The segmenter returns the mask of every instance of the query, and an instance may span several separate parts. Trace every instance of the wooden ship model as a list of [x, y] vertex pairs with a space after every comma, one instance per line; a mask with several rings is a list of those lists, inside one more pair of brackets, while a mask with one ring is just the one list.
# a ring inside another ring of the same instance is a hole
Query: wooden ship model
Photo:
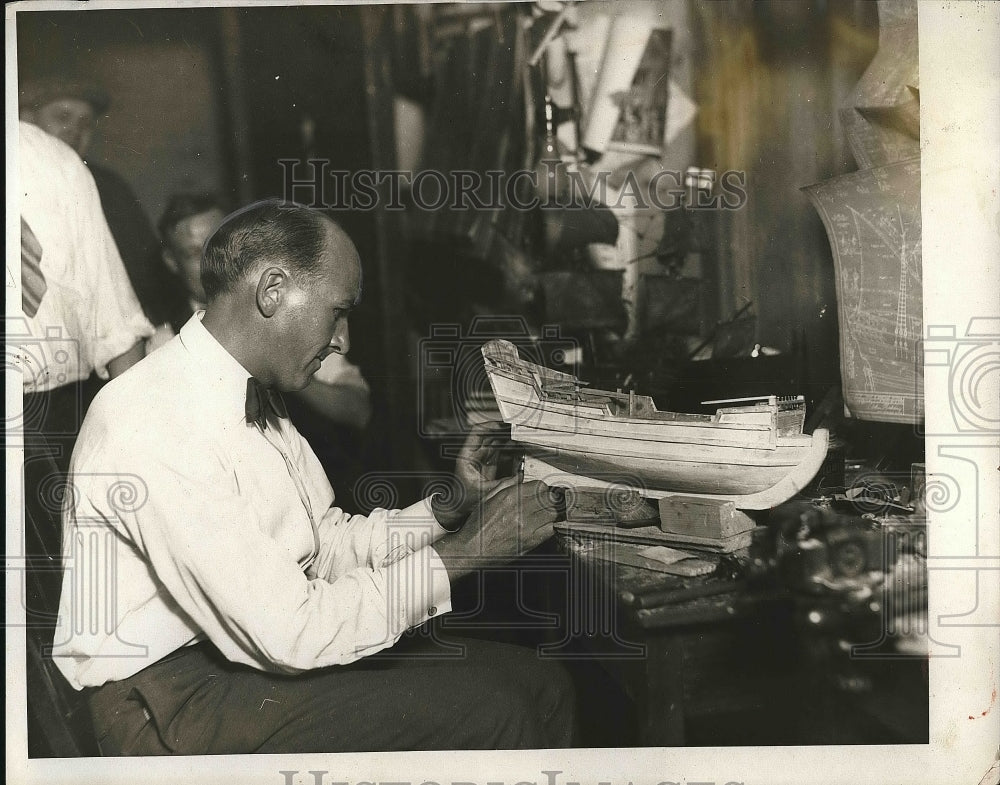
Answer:
[[813, 478], [826, 457], [829, 432], [820, 428], [810, 435], [803, 434], [805, 405], [801, 396], [790, 398], [767, 397], [748, 404], [718, 408], [713, 415], [659, 411], [650, 396], [590, 389], [574, 376], [525, 361], [511, 342], [493, 339], [482, 347], [486, 370], [503, 420], [511, 425], [513, 439], [526, 447], [525, 476], [555, 485], [575, 487], [631, 487], [650, 499], [678, 495], [734, 502], [737, 509], [769, 509], [791, 498]]

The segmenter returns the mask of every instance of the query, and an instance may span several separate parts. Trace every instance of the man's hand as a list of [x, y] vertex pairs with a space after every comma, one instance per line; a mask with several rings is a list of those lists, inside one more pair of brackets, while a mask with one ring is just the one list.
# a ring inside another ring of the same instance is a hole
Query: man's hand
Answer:
[[434, 495], [431, 502], [436, 519], [445, 529], [456, 530], [478, 503], [498, 486], [499, 467], [505, 451], [512, 446], [508, 428], [502, 423], [483, 423], [473, 427], [468, 435], [456, 462], [453, 487], [450, 493]]
[[537, 481], [522, 483], [516, 477], [501, 481], [480, 502], [461, 531], [443, 538], [433, 546], [446, 567], [451, 581], [472, 571], [478, 566], [503, 564], [533, 549], [552, 536], [554, 523], [557, 517], [557, 505], [552, 492], [544, 483]]

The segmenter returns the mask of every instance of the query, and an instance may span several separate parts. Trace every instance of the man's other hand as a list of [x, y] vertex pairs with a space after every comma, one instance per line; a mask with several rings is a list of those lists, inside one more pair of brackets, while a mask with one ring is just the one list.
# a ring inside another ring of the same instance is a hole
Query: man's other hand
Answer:
[[508, 426], [501, 422], [489, 422], [475, 425], [470, 431], [456, 460], [454, 475], [454, 486], [449, 493], [436, 496], [432, 501], [432, 508], [438, 521], [445, 529], [456, 530], [475, 507], [497, 487], [500, 481], [500, 467], [506, 453], [509, 458], [513, 443], [510, 438]]
[[519, 482], [517, 477], [500, 481], [478, 504], [461, 530], [438, 541], [433, 547], [447, 568], [451, 581], [471, 572], [477, 567], [506, 563], [536, 547], [551, 537], [558, 512], [557, 494], [541, 481]]

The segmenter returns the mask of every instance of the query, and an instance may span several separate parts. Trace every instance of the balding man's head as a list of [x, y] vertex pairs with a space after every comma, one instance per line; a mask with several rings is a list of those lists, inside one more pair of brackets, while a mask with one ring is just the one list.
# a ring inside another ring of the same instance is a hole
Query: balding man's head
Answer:
[[209, 302], [206, 322], [240, 345], [249, 370], [264, 382], [286, 390], [303, 388], [328, 353], [349, 351], [348, 314], [361, 297], [361, 267], [355, 247], [343, 230], [321, 212], [292, 203], [271, 200], [251, 205], [227, 217], [206, 244], [202, 280]]
[[227, 216], [206, 244], [202, 268], [202, 283], [209, 302], [220, 294], [231, 291], [236, 283], [250, 277], [265, 264], [279, 263], [288, 266], [293, 272], [310, 276], [319, 273], [321, 264], [327, 261], [325, 251], [331, 232], [338, 237], [344, 234], [331, 220], [318, 211], [293, 203], [274, 199], [254, 203]]

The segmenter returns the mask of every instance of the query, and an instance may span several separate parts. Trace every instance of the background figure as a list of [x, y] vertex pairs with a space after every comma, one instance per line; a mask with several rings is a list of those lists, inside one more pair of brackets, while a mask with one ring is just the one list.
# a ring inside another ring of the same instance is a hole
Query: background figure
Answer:
[[[74, 151], [59, 140], [26, 123], [19, 123], [19, 167], [23, 319], [16, 334], [8, 333], [8, 340], [23, 375], [23, 411], [22, 430], [25, 452], [24, 484], [26, 513], [25, 552], [29, 558], [58, 559], [60, 544], [58, 513], [62, 482], [83, 417], [102, 380], [121, 374], [144, 355], [144, 340], [154, 333], [133, 292], [103, 214], [93, 178]], [[47, 572], [30, 589], [33, 610], [50, 611], [58, 588], [58, 572]], [[46, 577], [55, 581], [54, 592], [45, 587]]]
[[[352, 488], [367, 464], [364, 438], [371, 419], [372, 411], [369, 388], [358, 367], [341, 354], [333, 353], [326, 357], [310, 383], [302, 391], [285, 395], [286, 404], [293, 421], [319, 458], [337, 494], [338, 503], [348, 509], [357, 510]], [[226, 205], [214, 194], [199, 192], [173, 195], [158, 225], [161, 237], [163, 262], [184, 292], [184, 303], [169, 319], [175, 334], [196, 311], [204, 309], [206, 298], [201, 279], [202, 254], [206, 243], [227, 214]]]
[[201, 281], [201, 268], [203, 247], [223, 219], [228, 210], [214, 194], [200, 192], [177, 194], [171, 197], [158, 223], [161, 242], [160, 250], [163, 262], [173, 278], [174, 284], [183, 291], [183, 303], [170, 318], [170, 325], [175, 333], [179, 333], [184, 324], [196, 312], [205, 308], [207, 299]]
[[183, 303], [183, 290], [164, 267], [160, 257], [160, 244], [151, 223], [130, 185], [113, 170], [87, 161], [86, 156], [98, 125], [97, 120], [110, 108], [110, 100], [106, 92], [99, 86], [52, 77], [26, 82], [19, 93], [19, 113], [22, 120], [33, 124], [72, 147], [91, 171], [99, 193], [101, 206], [133, 288], [146, 315], [156, 326], [170, 323]]

